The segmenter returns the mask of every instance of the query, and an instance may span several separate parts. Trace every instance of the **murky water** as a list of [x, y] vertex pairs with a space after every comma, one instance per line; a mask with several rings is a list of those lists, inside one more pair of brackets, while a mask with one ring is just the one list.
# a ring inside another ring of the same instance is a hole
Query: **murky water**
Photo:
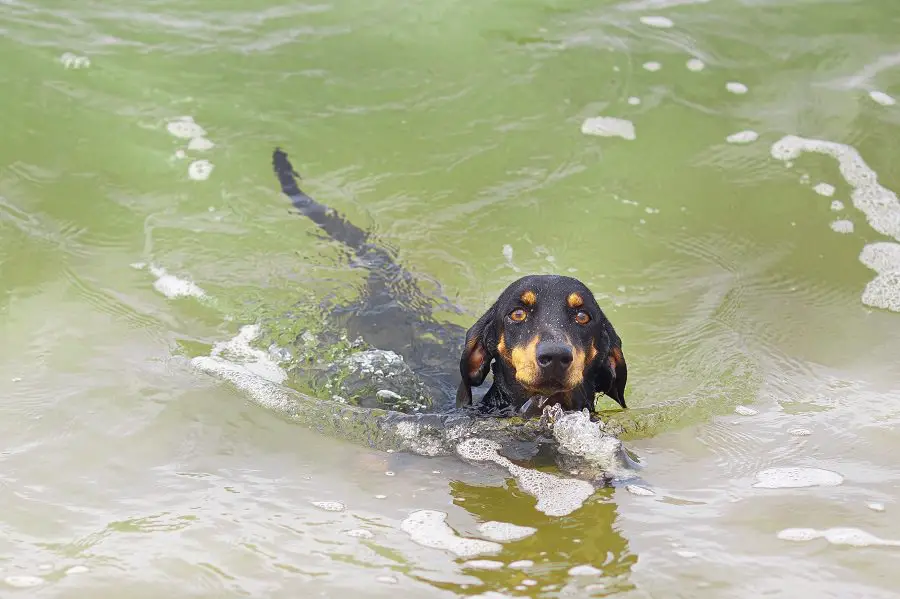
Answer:
[[[900, 11], [894, 1], [640, 0], [629, 2], [280, 3], [276, 0], [122, 2], [1, 0], [2, 101], [0, 166], [0, 596], [82, 597], [495, 596], [752, 597], [894, 597], [900, 587], [897, 546], [900, 536], [900, 359], [900, 169]], [[624, 340], [631, 406], [684, 405], [678, 416], [625, 440], [644, 465], [640, 485], [603, 490], [566, 516], [549, 514], [497, 463], [378, 452], [304, 429], [248, 401], [240, 391], [190, 367], [187, 357], [205, 355], [262, 312], [275, 313], [301, 300], [354, 297], [363, 274], [349, 267], [342, 250], [289, 212], [270, 171], [272, 147], [289, 150], [309, 192], [375, 232], [426, 287], [454, 300], [439, 315], [467, 327], [508, 282], [526, 272], [574, 273], [594, 289]]]

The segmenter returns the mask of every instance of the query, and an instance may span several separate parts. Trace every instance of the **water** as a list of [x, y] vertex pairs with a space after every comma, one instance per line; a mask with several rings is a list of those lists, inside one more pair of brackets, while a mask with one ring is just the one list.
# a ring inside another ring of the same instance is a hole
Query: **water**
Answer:
[[[620, 596], [625, 597], [894, 596], [898, 587], [900, 396], [897, 221], [900, 49], [896, 46], [897, 10], [894, 1], [688, 1], [441, 3], [124, 2], [0, 1], [0, 49], [4, 57], [0, 160], [0, 502], [0, 594], [49, 597], [324, 596]], [[276, 144], [289, 151], [311, 194], [376, 232], [428, 289], [452, 299], [438, 315], [467, 327], [509, 281], [526, 272], [573, 273], [592, 287], [623, 338], [629, 366], [629, 406], [675, 406], [624, 441], [643, 464], [640, 486], [602, 490], [566, 516], [550, 515], [497, 463], [380, 452], [311, 432], [249, 401], [240, 391], [191, 368], [187, 358], [211, 354], [262, 313], [277, 313], [301, 300], [353, 298], [363, 273], [348, 266], [341, 250], [289, 212], [270, 172], [270, 154]], [[418, 543], [402, 526], [416, 513], [451, 537], [501, 545], [500, 551], [468, 557]], [[834, 472], [840, 485], [773, 484], [772, 472]], [[598, 118], [634, 127], [626, 137], [584, 135], [582, 124]], [[498, 541], [481, 532], [486, 521], [533, 529], [527, 537]]]

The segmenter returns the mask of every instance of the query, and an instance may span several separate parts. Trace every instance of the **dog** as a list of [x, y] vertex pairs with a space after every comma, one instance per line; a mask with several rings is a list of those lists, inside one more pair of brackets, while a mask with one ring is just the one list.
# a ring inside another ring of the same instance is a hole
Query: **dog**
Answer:
[[[397, 263], [389, 248], [370, 242], [369, 234], [303, 192], [297, 182], [298, 175], [285, 152], [276, 147], [271, 161], [282, 190], [298, 213], [312, 220], [327, 236], [349, 248], [368, 272], [365, 292], [360, 303], [340, 309], [340, 314], [348, 330], [373, 346], [394, 351], [404, 358], [432, 391], [452, 398], [452, 385], [446, 385], [447, 365], [458, 360], [460, 378], [455, 395], [456, 409], [474, 409], [482, 415], [536, 415], [555, 405], [565, 410], [595, 410], [595, 395], [605, 394], [627, 410], [625, 395], [627, 369], [620, 337], [590, 291], [579, 279], [560, 275], [527, 275], [511, 283], [470, 329], [434, 320], [430, 309], [434, 300], [423, 295], [414, 277]], [[480, 387], [491, 371], [494, 381], [477, 405], [473, 405], [473, 387]], [[444, 341], [465, 339], [463, 344]]]

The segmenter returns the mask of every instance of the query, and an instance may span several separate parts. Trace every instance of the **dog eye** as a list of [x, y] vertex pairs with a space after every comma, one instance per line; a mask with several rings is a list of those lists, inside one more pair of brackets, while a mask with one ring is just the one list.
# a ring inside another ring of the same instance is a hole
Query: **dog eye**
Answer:
[[590, 315], [583, 311], [578, 311], [575, 316], [575, 320], [578, 324], [585, 325], [591, 321]]
[[509, 318], [515, 322], [520, 322], [524, 321], [527, 317], [527, 313], [524, 309], [518, 308], [509, 313]]

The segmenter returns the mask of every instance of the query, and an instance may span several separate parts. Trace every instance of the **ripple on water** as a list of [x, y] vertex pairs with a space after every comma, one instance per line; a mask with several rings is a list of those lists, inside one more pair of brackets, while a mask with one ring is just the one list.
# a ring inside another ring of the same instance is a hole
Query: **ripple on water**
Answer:
[[819, 486], [837, 486], [843, 483], [843, 477], [838, 473], [824, 469], [796, 467], [775, 467], [758, 472], [753, 487], [770, 489], [801, 488]]
[[443, 512], [431, 510], [419, 510], [412, 513], [401, 522], [400, 527], [402, 531], [409, 535], [411, 540], [415, 543], [425, 547], [449, 551], [460, 557], [472, 557], [480, 554], [500, 552], [502, 545], [491, 541], [461, 537], [445, 522], [447, 514]]

